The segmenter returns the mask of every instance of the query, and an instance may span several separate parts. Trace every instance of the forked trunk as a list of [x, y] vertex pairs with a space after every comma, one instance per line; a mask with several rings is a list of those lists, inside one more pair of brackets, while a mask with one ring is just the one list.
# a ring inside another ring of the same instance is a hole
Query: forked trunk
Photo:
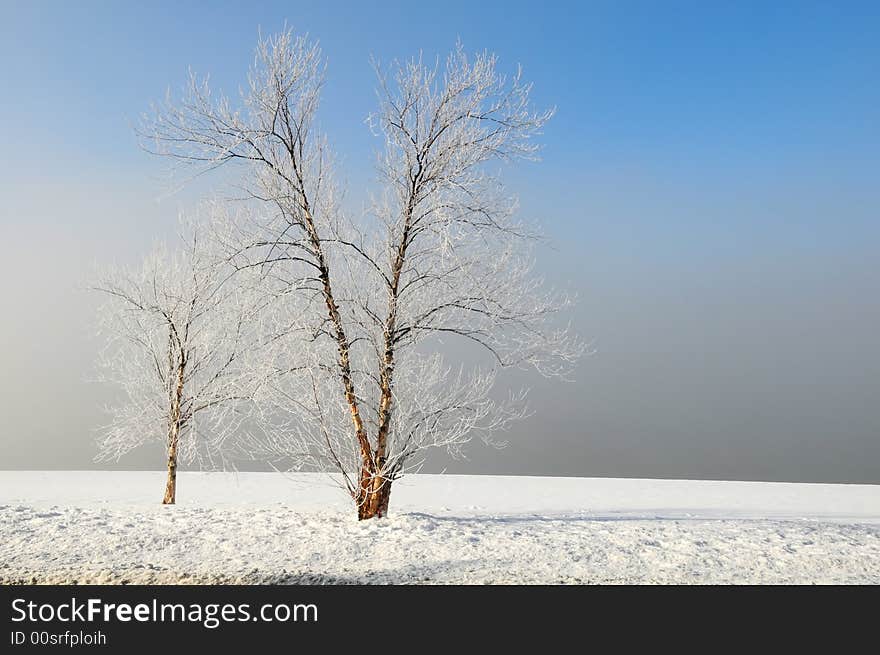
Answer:
[[[380, 386], [381, 390], [378, 417], [376, 447], [370, 458], [364, 456], [357, 500], [359, 520], [386, 516], [389, 506], [392, 477], [387, 476], [384, 470], [387, 459], [388, 444], [393, 408], [393, 381], [399, 286], [410, 237], [410, 230], [417, 191], [417, 181], [413, 179], [413, 185], [406, 212], [404, 227], [393, 264], [389, 292], [389, 306], [384, 332], [384, 351], [380, 364]], [[423, 170], [419, 161], [419, 178]]]
[[358, 520], [387, 517], [392, 481], [379, 475], [373, 475], [362, 472], [360, 483], [360, 496], [358, 500]]

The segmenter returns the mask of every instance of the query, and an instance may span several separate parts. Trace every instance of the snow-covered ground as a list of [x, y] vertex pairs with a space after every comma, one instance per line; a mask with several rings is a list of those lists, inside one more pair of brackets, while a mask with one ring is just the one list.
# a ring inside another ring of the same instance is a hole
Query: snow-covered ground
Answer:
[[0, 472], [0, 583], [217, 583], [880, 583], [880, 486], [698, 481], [434, 475], [411, 476], [395, 483], [390, 518], [357, 523], [345, 496], [324, 474], [184, 473], [179, 475], [177, 507], [159, 505], [165, 482], [163, 472]]

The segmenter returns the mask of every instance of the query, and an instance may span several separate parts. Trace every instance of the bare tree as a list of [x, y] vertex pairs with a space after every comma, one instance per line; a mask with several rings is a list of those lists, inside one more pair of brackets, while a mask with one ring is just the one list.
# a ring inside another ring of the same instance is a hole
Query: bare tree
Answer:
[[228, 441], [252, 410], [254, 398], [266, 376], [259, 374], [260, 301], [239, 278], [236, 287], [228, 283], [229, 267], [219, 260], [208, 242], [202, 239], [197, 224], [185, 224], [182, 234], [183, 247], [174, 253], [158, 245], [136, 269], [117, 268], [103, 274], [95, 288], [107, 297], [98, 317], [107, 342], [100, 361], [102, 379], [116, 384], [123, 391], [123, 401], [109, 408], [113, 420], [102, 430], [98, 460], [117, 459], [143, 443], [159, 440], [164, 441], [167, 457], [167, 479], [163, 504], [175, 503], [178, 462], [198, 460], [204, 465], [224, 456]]
[[[276, 298], [273, 367], [284, 374], [273, 383], [271, 415], [276, 422], [261, 440], [270, 453], [292, 457], [294, 465], [337, 469], [362, 518], [386, 515], [393, 481], [418, 464], [425, 449], [444, 448], [456, 455], [477, 434], [487, 440], [525, 412], [522, 393], [499, 401], [492, 393], [499, 371], [511, 367], [531, 367], [548, 376], [564, 375], [582, 352], [582, 345], [565, 329], [553, 327], [553, 316], [570, 302], [565, 296], [547, 292], [532, 271], [531, 249], [537, 235], [514, 217], [516, 204], [489, 167], [498, 162], [536, 156], [533, 140], [553, 112], [535, 112], [529, 107], [529, 85], [497, 74], [495, 57], [483, 52], [471, 60], [459, 45], [442, 66], [426, 66], [420, 59], [395, 66], [390, 80], [378, 66], [380, 110], [370, 121], [387, 144], [379, 159], [381, 189], [370, 213], [353, 221], [340, 210], [325, 141], [315, 133], [314, 119], [323, 71], [317, 46], [287, 34], [261, 40], [241, 110], [225, 98], [213, 99], [207, 85], [193, 77], [184, 100], [176, 104], [170, 100], [149, 119], [143, 131], [152, 150], [205, 170], [233, 161], [247, 163], [242, 184], [255, 208], [221, 236], [236, 269], [261, 271], [268, 292]], [[458, 340], [476, 347], [490, 356], [481, 365], [453, 367], [445, 362], [443, 343]]]

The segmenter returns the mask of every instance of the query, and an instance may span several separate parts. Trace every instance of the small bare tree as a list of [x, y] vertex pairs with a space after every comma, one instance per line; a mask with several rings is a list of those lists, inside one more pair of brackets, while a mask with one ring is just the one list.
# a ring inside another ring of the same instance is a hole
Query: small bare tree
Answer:
[[265, 377], [256, 373], [260, 364], [257, 354], [260, 337], [259, 302], [240, 278], [236, 287], [228, 283], [229, 269], [201, 236], [197, 224], [186, 224], [182, 233], [183, 247], [174, 253], [159, 245], [147, 256], [140, 267], [133, 269], [118, 268], [103, 274], [95, 289], [103, 293], [107, 299], [98, 316], [107, 343], [99, 363], [102, 379], [116, 384], [123, 392], [124, 401], [109, 408], [113, 420], [102, 430], [98, 460], [118, 459], [139, 445], [160, 439], [165, 445], [167, 457], [167, 479], [163, 504], [175, 503], [178, 462], [199, 460], [202, 465], [223, 457], [229, 437], [234, 435], [252, 409], [254, 398]]
[[[386, 143], [379, 162], [381, 188], [371, 212], [353, 221], [340, 210], [325, 141], [313, 129], [323, 68], [317, 46], [288, 32], [261, 41], [240, 110], [224, 97], [214, 99], [205, 83], [194, 77], [182, 102], [169, 101], [144, 125], [149, 149], [206, 170], [234, 160], [248, 165], [242, 183], [255, 207], [246, 220], [228, 227], [223, 236], [231, 262], [240, 270], [259, 269], [275, 301], [274, 367], [286, 375], [273, 382], [273, 407], [265, 414], [280, 418], [261, 442], [271, 453], [292, 457], [295, 465], [338, 469], [362, 519], [386, 515], [393, 481], [417, 464], [426, 448], [444, 448], [455, 455], [477, 434], [487, 440], [525, 412], [521, 393], [499, 401], [492, 393], [499, 371], [512, 367], [531, 367], [548, 376], [562, 376], [584, 351], [581, 342], [551, 320], [570, 300], [545, 290], [533, 271], [531, 249], [537, 235], [514, 217], [516, 205], [490, 167], [495, 163], [536, 156], [534, 139], [553, 112], [534, 112], [529, 105], [529, 86], [496, 73], [496, 58], [484, 52], [471, 59], [459, 45], [442, 67], [417, 60], [395, 66], [390, 79], [378, 66], [380, 110], [370, 121]], [[485, 362], [468, 367], [446, 365], [442, 343], [457, 339], [489, 354]]]

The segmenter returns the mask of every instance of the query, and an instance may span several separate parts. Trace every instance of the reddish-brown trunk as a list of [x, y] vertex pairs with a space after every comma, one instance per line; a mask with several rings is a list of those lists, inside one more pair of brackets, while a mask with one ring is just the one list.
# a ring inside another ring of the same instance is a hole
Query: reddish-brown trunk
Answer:
[[[390, 279], [388, 312], [384, 332], [384, 352], [380, 362], [380, 397], [376, 446], [370, 461], [367, 457], [363, 457], [364, 464], [361, 475], [358, 503], [359, 519], [387, 516], [392, 480], [385, 476], [384, 466], [387, 458], [388, 440], [393, 409], [393, 381], [399, 286], [410, 237], [410, 232], [418, 185], [423, 169], [419, 161], [419, 170], [414, 180], [405, 214], [404, 226], [392, 266], [392, 274]], [[365, 470], [372, 466], [372, 470]]]
[[358, 501], [358, 519], [362, 520], [387, 516], [392, 483], [390, 479], [384, 478], [380, 475], [368, 476], [365, 480], [362, 475], [360, 490], [360, 497]]

